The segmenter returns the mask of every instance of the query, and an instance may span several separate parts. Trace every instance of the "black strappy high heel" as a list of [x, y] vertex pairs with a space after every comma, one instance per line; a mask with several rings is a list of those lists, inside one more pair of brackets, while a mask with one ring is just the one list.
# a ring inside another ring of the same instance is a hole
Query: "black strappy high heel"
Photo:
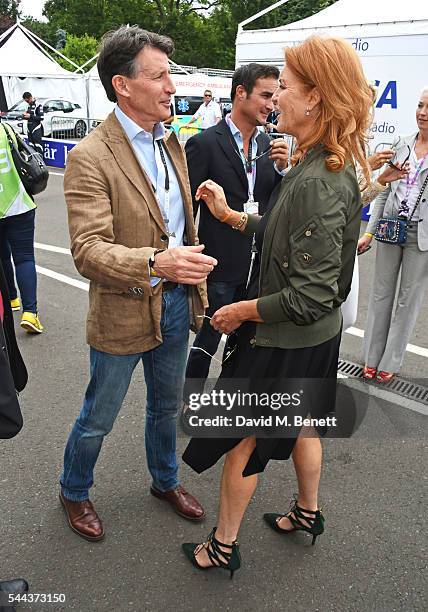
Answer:
[[[277, 532], [283, 534], [288, 534], [298, 530], [304, 531], [312, 535], [312, 545], [316, 543], [316, 538], [324, 532], [324, 524], [325, 520], [321, 510], [312, 511], [300, 507], [297, 503], [297, 499], [296, 498], [292, 501], [290, 510], [286, 514], [268, 513], [264, 514], [264, 519], [271, 528]], [[279, 519], [283, 518], [287, 517], [293, 526], [291, 529], [283, 529], [278, 524]]]
[[[199, 544], [197, 543], [182, 543], [182, 549], [187, 557], [196, 568], [202, 570], [206, 570], [215, 567], [221, 568], [230, 571], [231, 580], [235, 571], [241, 567], [241, 559], [237, 540], [231, 544], [224, 544], [215, 538], [216, 527], [215, 526], [209, 535], [206, 543]], [[196, 557], [202, 546], [206, 549], [211, 565], [206, 567], [201, 566], [197, 561]]]

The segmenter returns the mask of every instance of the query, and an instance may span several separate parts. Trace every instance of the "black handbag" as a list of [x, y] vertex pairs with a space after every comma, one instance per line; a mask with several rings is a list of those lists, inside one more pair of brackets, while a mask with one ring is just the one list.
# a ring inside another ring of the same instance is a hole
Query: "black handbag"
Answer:
[[23, 420], [14, 381], [10, 367], [5, 338], [3, 332], [3, 327], [0, 320], [0, 439], [6, 439], [11, 438], [18, 434], [23, 425]]
[[[9, 124], [3, 123], [7, 136], [11, 150], [13, 162], [26, 191], [31, 195], [37, 195], [46, 189], [49, 176], [49, 172], [41, 154], [25, 143]], [[11, 131], [15, 135], [16, 141], [12, 138]]]
[[427, 175], [420, 191], [413, 209], [408, 219], [383, 217], [378, 220], [376, 228], [375, 236], [374, 236], [377, 241], [389, 244], [398, 245], [404, 244], [407, 239], [407, 228], [412, 219], [415, 212], [421, 200], [423, 194], [428, 184], [428, 177]]

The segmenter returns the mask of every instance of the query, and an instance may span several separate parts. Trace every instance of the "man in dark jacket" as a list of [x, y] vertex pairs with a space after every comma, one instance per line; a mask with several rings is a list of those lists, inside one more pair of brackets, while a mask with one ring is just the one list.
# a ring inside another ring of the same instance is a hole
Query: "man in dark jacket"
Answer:
[[[260, 127], [265, 125], [269, 114], [273, 109], [272, 96], [278, 86], [279, 71], [275, 66], [252, 63], [237, 69], [233, 75], [231, 92], [232, 112], [216, 125], [189, 139], [186, 144], [186, 151], [195, 215], [200, 212], [198, 235], [201, 244], [205, 245], [205, 253], [217, 258], [218, 264], [207, 280], [209, 307], [205, 314], [209, 317], [222, 306], [239, 300], [246, 283], [249, 270], [252, 239], [215, 219], [206, 205], [195, 200], [195, 192], [203, 181], [210, 179], [222, 186], [229, 206], [238, 211], [263, 214], [266, 210], [273, 190], [280, 182], [288, 160], [287, 148], [284, 139], [273, 143]], [[221, 336], [205, 318], [202, 328], [197, 335], [188, 360], [186, 372], [185, 403], [191, 379], [192, 392], [200, 391], [208, 375], [212, 356], [217, 350]]]
[[22, 97], [29, 105], [26, 113], [23, 114], [24, 118], [28, 120], [27, 126], [29, 143], [35, 148], [35, 150], [43, 156], [43, 143], [42, 139], [43, 133], [43, 127], [42, 122], [44, 115], [43, 106], [37, 103], [37, 101], [30, 92], [25, 92]]
[[[0, 439], [13, 437], [21, 430], [23, 422], [16, 392], [21, 390], [25, 387], [27, 380], [27, 372], [16, 342], [13, 321], [13, 317], [5, 277], [0, 263]], [[13, 612], [14, 608], [8, 605], [9, 601], [9, 594], [19, 595], [29, 590], [27, 582], [21, 578], [7, 581], [0, 581], [0, 612]]]

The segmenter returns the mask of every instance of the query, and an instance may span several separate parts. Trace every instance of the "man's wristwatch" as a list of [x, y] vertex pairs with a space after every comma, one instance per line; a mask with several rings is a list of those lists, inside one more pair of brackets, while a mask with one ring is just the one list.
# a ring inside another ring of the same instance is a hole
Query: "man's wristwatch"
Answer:
[[148, 261], [150, 276], [159, 278], [158, 277], [154, 270], [155, 260], [155, 256], [159, 253], [164, 252], [164, 249], [156, 249], [152, 255], [150, 257]]

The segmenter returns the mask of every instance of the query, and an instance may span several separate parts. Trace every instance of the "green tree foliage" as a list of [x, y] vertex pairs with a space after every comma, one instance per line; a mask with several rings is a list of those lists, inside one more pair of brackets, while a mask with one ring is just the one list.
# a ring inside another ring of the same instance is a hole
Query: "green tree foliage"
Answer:
[[[98, 43], [97, 38], [85, 34], [80, 37], [71, 34], [67, 35], [65, 46], [60, 52], [80, 67], [90, 59], [97, 53]], [[66, 69], [73, 71], [74, 69], [70, 63], [57, 56], [56, 60]], [[91, 69], [92, 65], [89, 65], [87, 69]]]
[[[99, 40], [105, 32], [124, 24], [137, 24], [146, 29], [171, 36], [174, 40], [176, 49], [173, 59], [178, 64], [216, 67], [221, 68], [234, 68], [235, 46], [238, 23], [273, 4], [275, 0], [78, 0], [46, 0], [44, 14], [48, 20], [46, 31], [49, 36], [48, 42], [55, 45], [55, 33], [59, 28], [65, 30], [68, 35], [80, 38], [86, 35]], [[274, 27], [305, 18], [332, 4], [336, 0], [290, 0], [286, 4], [254, 22], [249, 26], [253, 29]], [[40, 29], [37, 33], [42, 37], [40, 22], [33, 22], [34, 26]], [[12, 0], [0, 0], [0, 8], [2, 3], [11, 4]], [[84, 55], [76, 51], [76, 57]]]
[[7, 16], [16, 21], [16, 19], [19, 15], [19, 10], [20, 0], [0, 0], [0, 16]]
[[53, 47], [57, 46], [56, 45], [56, 32], [57, 28], [54, 26], [52, 24], [40, 21], [32, 17], [28, 17], [21, 21], [23, 26], [32, 32], [37, 36], [49, 44]]
[[20, 0], [0, 0], [0, 34], [7, 30], [9, 28], [15, 23], [17, 18], [19, 15], [19, 8]]
[[[222, 0], [212, 13], [210, 21], [216, 32], [217, 52], [212, 54], [215, 58], [216, 64], [224, 68], [234, 69], [235, 63], [235, 46], [238, 24], [273, 4], [273, 0]], [[291, 0], [283, 5], [249, 24], [247, 28], [252, 29], [273, 28], [306, 18], [333, 4], [337, 0]]]

